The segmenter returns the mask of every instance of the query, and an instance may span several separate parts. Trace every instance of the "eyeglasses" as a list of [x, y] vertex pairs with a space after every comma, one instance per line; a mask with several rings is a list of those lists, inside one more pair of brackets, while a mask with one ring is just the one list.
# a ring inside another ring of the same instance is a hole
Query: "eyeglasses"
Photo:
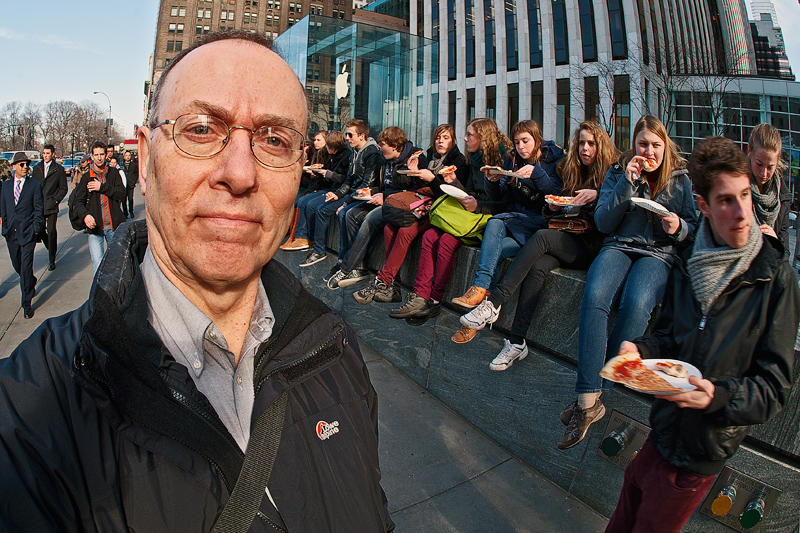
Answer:
[[211, 115], [188, 113], [178, 117], [174, 120], [165, 120], [155, 125], [154, 130], [163, 125], [172, 125], [172, 138], [178, 149], [190, 156], [203, 159], [210, 158], [220, 153], [227, 146], [232, 130], [241, 129], [250, 133], [250, 144], [252, 153], [258, 162], [268, 168], [284, 168], [294, 165], [303, 155], [304, 135], [294, 129], [283, 126], [264, 126], [255, 130], [239, 126], [231, 127], [221, 119]]

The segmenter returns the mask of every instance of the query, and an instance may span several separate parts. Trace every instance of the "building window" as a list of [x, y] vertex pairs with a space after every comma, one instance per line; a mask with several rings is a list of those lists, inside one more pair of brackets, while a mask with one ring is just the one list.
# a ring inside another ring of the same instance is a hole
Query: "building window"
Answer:
[[183, 23], [179, 23], [178, 25], [177, 23], [177, 33], [181, 34], [184, 33], [184, 29], [185, 25]]
[[220, 20], [227, 20], [227, 11], [221, 11], [220, 16]]
[[253, 12], [255, 13], [251, 13], [251, 22], [253, 23], [257, 23], [257, 13]]
[[302, 13], [302, 4], [298, 3], [297, 5], [296, 3], [296, 12], [298, 13]]
[[196, 30], [195, 34], [198, 35], [200, 35], [202, 32], [202, 26], [198, 25], [197, 27], [196, 25]]
[[594, 16], [592, 0], [578, 0], [579, 8], [582, 42], [583, 62], [593, 62], [597, 60], [597, 53], [596, 36]]
[[289, 17], [288, 21], [288, 25], [291, 26], [294, 24], [295, 20], [294, 18], [290, 17]]
[[533, 81], [531, 84], [531, 118], [539, 124], [543, 123], [543, 81]]
[[570, 130], [570, 79], [556, 79], [557, 88], [556, 103], [556, 109], [557, 113], [556, 120], [557, 131], [556, 138], [556, 142], [562, 146], [567, 146]]
[[514, 71], [518, 69], [517, 33], [516, 26], [516, 5], [515, 0], [505, 0], [505, 13], [506, 41], [507, 71]]
[[295, 8], [295, 4], [292, 2], [290, 2], [289, 5], [289, 11], [294, 12]]
[[599, 82], [598, 77], [594, 76], [584, 78], [584, 86], [585, 108], [584, 120], [599, 122], [600, 97], [599, 94]]
[[465, 54], [466, 66], [466, 76], [471, 77], [475, 75], [475, 49], [474, 26], [474, 13], [473, 0], [465, 0], [465, 22], [466, 44]]
[[487, 74], [495, 73], [496, 53], [494, 23], [495, 18], [493, 0], [484, 0], [485, 49], [485, 69]]
[[174, 23], [170, 23], [168, 26], [168, 33], [175, 33], [176, 31], [176, 24]]
[[179, 16], [184, 17], [185, 17], [186, 13], [186, 8], [185, 6], [181, 6], [179, 9]]
[[467, 122], [470, 122], [476, 118], [475, 99], [475, 89], [466, 89], [466, 102], [467, 108], [466, 110]]
[[613, 59], [627, 59], [627, 44], [626, 40], [624, 16], [621, 3], [621, 0], [607, 0]]
[[519, 87], [518, 83], [508, 84], [508, 131], [510, 131], [513, 126], [519, 119]]
[[267, 14], [265, 18], [265, 25], [268, 26], [272, 26], [272, 19], [273, 19], [272, 15]]
[[167, 41], [166, 47], [166, 51], [169, 52], [170, 52], [174, 51], [174, 47], [175, 41]]
[[448, 124], [455, 125], [456, 123], [456, 91], [448, 91]]
[[202, 19], [203, 17], [203, 13], [204, 13], [203, 9], [198, 9], [197, 16], [198, 19]]
[[205, 18], [207, 19], [211, 19], [212, 13], [211, 14], [211, 9], [205, 9]]
[[448, 79], [452, 80], [456, 78], [457, 71], [456, 54], [456, 49], [457, 45], [456, 40], [455, 2], [454, 0], [453, 0], [447, 0], [448, 24]]
[[637, 0], [638, 16], [640, 28], [642, 48], [642, 59], [645, 65], [649, 65], [649, 44], [643, 4], [641, 0]]
[[230, 21], [234, 21], [234, 18], [235, 12], [232, 10], [228, 12], [228, 20]]
[[530, 56], [530, 67], [542, 67], [541, 26], [539, 4], [539, 0], [528, 0], [528, 14], [529, 34]]
[[564, 0], [553, 0], [552, 4], [553, 16], [554, 45], [555, 49], [555, 65], [568, 64], [569, 59], [567, 24]]
[[661, 61], [660, 38], [658, 24], [653, 0], [649, 0], [649, 6], [651, 23], [653, 31], [653, 35], [655, 48], [655, 60], [657, 73], [661, 75]]
[[245, 12], [243, 15], [243, 23], [245, 23], [249, 24], [250, 22], [250, 14], [249, 12]]
[[178, 16], [178, 6], [172, 6], [171, 8], [170, 15], [173, 16]]
[[629, 149], [631, 132], [630, 125], [630, 83], [627, 75], [615, 75], [614, 80], [615, 130], [615, 143], [618, 149], [625, 151]]
[[319, 80], [320, 78], [320, 71], [318, 70], [314, 70], [314, 78], [315, 80]]
[[493, 119], [496, 119], [496, 86], [486, 86], [486, 116]]
[[203, 32], [204, 34], [208, 34], [210, 31], [210, 26], [207, 25], [203, 27]]
[[174, 51], [178, 52], [182, 50], [182, 41], [175, 41], [175, 47]]

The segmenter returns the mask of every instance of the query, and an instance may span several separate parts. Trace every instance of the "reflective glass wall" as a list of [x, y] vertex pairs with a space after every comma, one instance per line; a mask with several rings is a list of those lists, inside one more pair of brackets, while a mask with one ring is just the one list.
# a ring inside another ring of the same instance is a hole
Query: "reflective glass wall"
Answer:
[[304, 84], [311, 103], [311, 133], [321, 130], [340, 130], [349, 118], [360, 118], [366, 120], [374, 138], [386, 126], [400, 126], [417, 146], [429, 146], [432, 132], [436, 125], [438, 106], [438, 95], [418, 87], [419, 80], [425, 80], [427, 76], [418, 75], [438, 68], [438, 45], [435, 41], [362, 23], [310, 14], [298, 22], [275, 40], [276, 47]]

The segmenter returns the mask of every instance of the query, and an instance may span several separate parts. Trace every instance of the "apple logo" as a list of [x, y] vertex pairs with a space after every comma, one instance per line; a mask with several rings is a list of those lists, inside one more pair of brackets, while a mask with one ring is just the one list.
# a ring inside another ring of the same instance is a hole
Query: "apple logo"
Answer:
[[335, 88], [336, 98], [343, 98], [347, 97], [349, 90], [349, 82], [350, 74], [347, 70], [347, 66], [346, 63], [342, 65], [341, 73], [337, 75], [336, 80]]

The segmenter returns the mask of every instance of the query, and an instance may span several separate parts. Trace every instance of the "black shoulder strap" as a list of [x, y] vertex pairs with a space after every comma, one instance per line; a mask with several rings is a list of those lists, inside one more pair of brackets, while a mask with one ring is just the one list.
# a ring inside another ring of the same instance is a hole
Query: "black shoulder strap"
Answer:
[[258, 418], [251, 434], [247, 452], [242, 469], [233, 491], [225, 505], [219, 518], [212, 529], [212, 533], [238, 533], [249, 530], [263, 498], [280, 443], [287, 405], [288, 392], [284, 392]]

